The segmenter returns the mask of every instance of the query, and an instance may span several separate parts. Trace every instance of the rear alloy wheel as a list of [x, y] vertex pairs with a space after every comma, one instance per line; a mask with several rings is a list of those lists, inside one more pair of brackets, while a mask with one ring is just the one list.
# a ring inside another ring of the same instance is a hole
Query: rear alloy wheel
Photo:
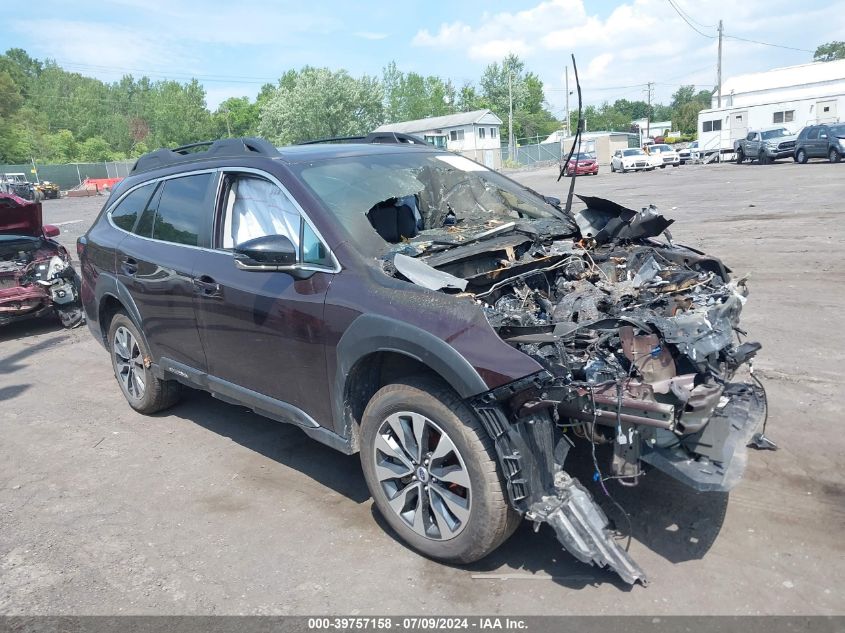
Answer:
[[804, 149], [799, 149], [796, 154], [795, 157], [796, 162], [802, 164], [806, 164], [808, 161], [808, 157]]
[[389, 385], [379, 390], [367, 405], [361, 424], [361, 460], [365, 478], [378, 510], [397, 534], [414, 549], [432, 558], [447, 562], [468, 563], [484, 557], [504, 541], [519, 524], [519, 515], [510, 508], [498, 469], [492, 441], [475, 415], [451, 389], [436, 380], [408, 378], [405, 382]]
[[841, 159], [841, 155], [839, 151], [835, 148], [830, 148], [828, 156], [829, 162], [834, 163], [838, 163]]
[[114, 372], [123, 393], [131, 407], [140, 413], [149, 414], [168, 408], [178, 401], [180, 393], [180, 384], [174, 381], [162, 380], [156, 377], [151, 369], [150, 354], [133, 322], [123, 312], [118, 312], [113, 318], [109, 329], [108, 340], [111, 353]]

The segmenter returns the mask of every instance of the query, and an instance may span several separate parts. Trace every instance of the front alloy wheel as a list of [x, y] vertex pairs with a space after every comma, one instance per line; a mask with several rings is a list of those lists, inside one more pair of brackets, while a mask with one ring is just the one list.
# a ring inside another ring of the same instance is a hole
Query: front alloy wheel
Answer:
[[839, 151], [835, 148], [830, 148], [828, 158], [829, 158], [829, 162], [833, 163], [837, 163], [841, 160], [841, 155]]
[[455, 537], [465, 528], [470, 516], [472, 500], [471, 482], [462, 456], [450, 438], [437, 424], [419, 413], [404, 411], [389, 415], [376, 434], [374, 457], [375, 473], [392, 510], [418, 535], [433, 540], [447, 540]]
[[447, 385], [432, 376], [411, 376], [381, 388], [372, 396], [363, 413], [360, 429], [361, 462], [367, 484], [378, 511], [397, 536], [414, 549], [431, 558], [452, 563], [467, 563], [479, 560], [495, 549], [515, 530], [522, 517], [510, 507], [492, 439], [471, 407]]

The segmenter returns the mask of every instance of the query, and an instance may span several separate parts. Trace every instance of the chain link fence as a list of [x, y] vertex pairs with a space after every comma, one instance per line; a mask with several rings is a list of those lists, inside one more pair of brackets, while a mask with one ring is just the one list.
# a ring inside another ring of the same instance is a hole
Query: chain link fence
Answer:
[[501, 149], [503, 165], [515, 167], [518, 166], [537, 166], [560, 163], [561, 157], [561, 146], [560, 142], [555, 142], [551, 143], [540, 143], [525, 145], [518, 145], [515, 149], [513, 161], [511, 159], [508, 145], [503, 145]]
[[0, 165], [0, 173], [23, 173], [31, 183], [37, 180], [55, 182], [63, 190], [72, 189], [82, 184], [86, 178], [120, 178], [128, 176], [135, 160], [133, 160], [94, 163], [46, 164], [22, 164], [14, 165], [8, 164]]

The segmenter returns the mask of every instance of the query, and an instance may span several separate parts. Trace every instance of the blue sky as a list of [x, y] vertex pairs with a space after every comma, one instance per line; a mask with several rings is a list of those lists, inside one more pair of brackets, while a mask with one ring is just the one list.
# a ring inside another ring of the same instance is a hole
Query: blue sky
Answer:
[[[67, 69], [111, 81], [125, 74], [184, 80], [196, 75], [206, 87], [210, 108], [229, 96], [254, 96], [263, 82], [274, 82], [286, 70], [307, 65], [345, 68], [355, 75], [377, 75], [393, 59], [401, 70], [439, 75], [457, 84], [477, 81], [485, 65], [513, 50], [543, 79], [552, 110], [561, 115], [564, 101], [563, 73], [571, 52], [576, 54], [586, 103], [645, 98], [645, 82], [654, 81], [656, 101], [668, 102], [672, 92], [685, 82], [711, 89], [716, 79], [716, 22], [722, 17], [726, 34], [812, 51], [820, 43], [845, 37], [845, 0], [743, 0], [739, 2], [708, 0], [672, 0], [702, 35], [685, 22], [668, 0], [534, 0], [505, 2], [496, 0], [373, 2], [254, 0], [32, 0], [18, 18], [7, 16], [2, 48], [21, 47], [37, 58], [54, 58]], [[723, 77], [811, 61], [813, 53], [725, 39]]]

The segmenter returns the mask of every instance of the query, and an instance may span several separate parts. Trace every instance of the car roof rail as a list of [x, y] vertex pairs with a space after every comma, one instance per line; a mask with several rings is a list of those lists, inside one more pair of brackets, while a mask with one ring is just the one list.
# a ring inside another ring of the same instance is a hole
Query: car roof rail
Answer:
[[305, 145], [329, 143], [366, 143], [364, 144], [396, 143], [428, 145], [432, 145], [418, 136], [397, 132], [372, 132], [364, 136], [356, 136], [334, 137], [304, 141], [296, 144], [301, 145]]
[[[273, 158], [281, 156], [274, 145], [265, 139], [253, 137], [229, 138], [212, 141], [206, 141], [189, 144], [170, 149], [162, 148], [144, 155], [137, 159], [131, 170], [132, 174], [181, 163], [186, 163], [211, 158], [254, 156], [261, 156]], [[208, 148], [203, 151], [192, 151], [198, 148]]]

